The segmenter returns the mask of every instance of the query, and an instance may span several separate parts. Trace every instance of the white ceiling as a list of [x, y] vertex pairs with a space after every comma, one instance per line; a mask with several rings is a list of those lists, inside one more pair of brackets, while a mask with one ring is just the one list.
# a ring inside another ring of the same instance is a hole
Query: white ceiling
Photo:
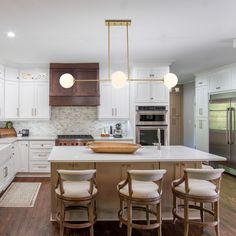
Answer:
[[[113, 1], [107, 0], [0, 0], [0, 59], [6, 63], [34, 63], [65, 62], [107, 62], [107, 29], [104, 24], [104, 19], [132, 19], [130, 30], [130, 55], [132, 63], [172, 63], [171, 70], [179, 75], [183, 81], [192, 78], [193, 73], [217, 66], [236, 62], [236, 51], [233, 47], [232, 39], [236, 37], [236, 0], [230, 0], [119, 0]], [[124, 36], [117, 28], [113, 30], [112, 55], [120, 55], [121, 45], [117, 46], [119, 42], [123, 42]], [[16, 32], [16, 38], [8, 39], [5, 33], [10, 30]], [[114, 56], [113, 61], [119, 61], [121, 57]]]

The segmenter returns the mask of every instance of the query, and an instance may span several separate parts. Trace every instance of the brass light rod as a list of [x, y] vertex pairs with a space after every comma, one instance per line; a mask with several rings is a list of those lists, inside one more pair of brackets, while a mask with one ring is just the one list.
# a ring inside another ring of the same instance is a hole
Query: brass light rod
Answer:
[[105, 25], [108, 26], [128, 26], [126, 25], [130, 26], [131, 24], [131, 20], [105, 20]]
[[[129, 79], [126, 81], [130, 82], [128, 81], [133, 82], [139, 82], [137, 81], [146, 82], [144, 81], [151, 82], [163, 82], [164, 80], [164, 78], [159, 78], [161, 79]], [[73, 81], [78, 82], [111, 82], [111, 80], [109, 79], [105, 79], [89, 80], [80, 80], [76, 79]]]

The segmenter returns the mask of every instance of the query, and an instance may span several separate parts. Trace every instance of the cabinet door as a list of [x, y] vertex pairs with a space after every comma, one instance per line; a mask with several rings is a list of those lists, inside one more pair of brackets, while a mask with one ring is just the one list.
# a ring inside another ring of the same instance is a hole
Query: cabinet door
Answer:
[[15, 82], [19, 80], [19, 73], [18, 69], [9, 67], [6, 67], [5, 70], [5, 80], [11, 81], [15, 81]]
[[150, 88], [150, 82], [136, 82], [135, 85], [135, 102], [150, 102], [151, 100], [150, 91], [151, 93]]
[[4, 69], [3, 65], [0, 64], [0, 79], [3, 79], [4, 77]]
[[232, 90], [231, 85], [232, 85], [231, 81], [232, 77], [232, 74], [230, 69], [226, 69], [219, 71], [215, 73], [210, 76], [211, 77], [210, 82], [210, 92], [217, 92], [227, 90]]
[[208, 118], [197, 118], [196, 121], [196, 149], [203, 151], [209, 152], [209, 139], [208, 122]]
[[112, 102], [113, 116], [114, 118], [127, 119], [129, 118], [129, 85], [127, 84], [126, 83], [125, 87], [119, 89], [113, 88], [112, 91]]
[[99, 114], [99, 118], [103, 118], [105, 119], [109, 118], [113, 118], [114, 113], [114, 109], [112, 109], [112, 85], [110, 84], [101, 84], [100, 89], [100, 99]]
[[26, 141], [19, 141], [18, 144], [19, 145], [18, 148], [19, 151], [17, 161], [17, 170], [18, 168], [17, 172], [28, 172], [29, 170], [29, 153], [28, 142]]
[[169, 91], [167, 87], [163, 84], [158, 82], [151, 82], [151, 89], [150, 87], [151, 93], [151, 101], [154, 102], [167, 103], [169, 100]]
[[208, 86], [201, 86], [196, 88], [196, 116], [199, 117], [208, 117]]
[[36, 88], [35, 89], [35, 117], [37, 118], [41, 118], [48, 119], [50, 118], [50, 114], [49, 97], [49, 84], [47, 83], [39, 83], [35, 84]]
[[4, 82], [1, 78], [0, 80], [0, 119], [3, 119], [4, 117]]
[[17, 82], [9, 81], [5, 81], [5, 118], [10, 119], [15, 119], [19, 117], [19, 105], [18, 101], [19, 99], [19, 95], [18, 80]]
[[20, 95], [19, 93], [20, 101], [20, 118], [33, 118], [35, 115], [34, 111], [35, 103], [35, 88], [34, 83], [27, 83], [21, 82], [19, 88], [20, 86]]

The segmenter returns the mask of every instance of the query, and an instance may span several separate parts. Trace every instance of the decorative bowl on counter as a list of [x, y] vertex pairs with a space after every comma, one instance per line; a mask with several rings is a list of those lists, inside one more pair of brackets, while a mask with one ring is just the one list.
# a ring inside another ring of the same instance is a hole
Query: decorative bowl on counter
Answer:
[[138, 149], [142, 147], [141, 145], [137, 144], [126, 143], [112, 142], [89, 142], [87, 145], [93, 152], [98, 153], [117, 153], [122, 154], [120, 153], [129, 154], [135, 153]]

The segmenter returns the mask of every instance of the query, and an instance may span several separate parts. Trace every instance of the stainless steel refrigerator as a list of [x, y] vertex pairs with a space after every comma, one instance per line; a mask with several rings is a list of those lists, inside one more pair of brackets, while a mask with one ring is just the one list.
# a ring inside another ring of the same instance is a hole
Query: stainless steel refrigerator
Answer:
[[219, 155], [227, 158], [227, 162], [214, 163], [212, 164], [219, 167], [223, 167], [226, 171], [232, 174], [236, 175], [236, 93], [229, 93], [223, 94], [211, 95], [209, 105], [209, 152], [213, 154]]

